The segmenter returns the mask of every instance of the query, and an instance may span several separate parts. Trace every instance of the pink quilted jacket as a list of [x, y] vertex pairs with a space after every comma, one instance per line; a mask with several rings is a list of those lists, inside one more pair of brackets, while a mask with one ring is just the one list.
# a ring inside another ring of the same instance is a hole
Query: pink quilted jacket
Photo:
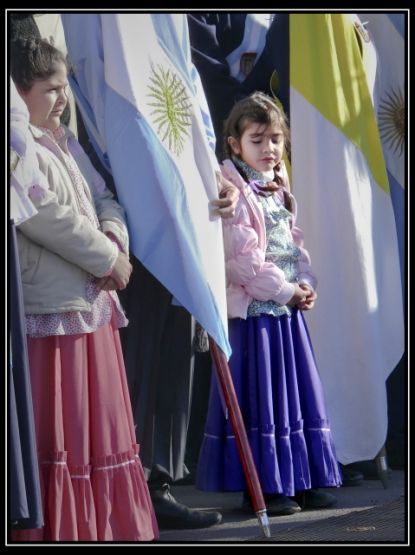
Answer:
[[[224, 243], [226, 266], [228, 317], [233, 318], [239, 317], [246, 320], [248, 307], [253, 299], [265, 301], [272, 300], [284, 305], [289, 301], [294, 293], [294, 285], [286, 281], [284, 273], [274, 263], [265, 261], [266, 237], [265, 224], [262, 206], [258, 201], [254, 192], [245, 182], [231, 161], [226, 159], [221, 166], [222, 174], [235, 185], [241, 191], [234, 218], [223, 220]], [[317, 281], [311, 270], [309, 256], [306, 250], [302, 248], [303, 238], [303, 233], [295, 224], [297, 208], [294, 197], [289, 193], [293, 207], [293, 222], [291, 231], [294, 241], [301, 251], [301, 256], [299, 260], [297, 282], [302, 283], [308, 283], [311, 287], [315, 288]], [[283, 178], [286, 184], [284, 188], [288, 193], [288, 176], [284, 165], [282, 168]], [[282, 191], [274, 194], [283, 195]]]

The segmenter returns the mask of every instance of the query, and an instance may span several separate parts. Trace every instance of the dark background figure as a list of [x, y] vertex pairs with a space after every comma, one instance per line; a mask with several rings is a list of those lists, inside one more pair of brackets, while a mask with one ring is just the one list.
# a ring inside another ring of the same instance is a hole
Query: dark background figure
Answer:
[[386, 442], [386, 449], [389, 466], [393, 469], [405, 469], [406, 463], [407, 443], [406, 445], [407, 428], [406, 424], [408, 411], [407, 400], [407, 393], [405, 390], [405, 383], [407, 383], [407, 371], [408, 365], [407, 356], [404, 355], [397, 366], [389, 376], [386, 383], [387, 388], [388, 410], [388, 430]]

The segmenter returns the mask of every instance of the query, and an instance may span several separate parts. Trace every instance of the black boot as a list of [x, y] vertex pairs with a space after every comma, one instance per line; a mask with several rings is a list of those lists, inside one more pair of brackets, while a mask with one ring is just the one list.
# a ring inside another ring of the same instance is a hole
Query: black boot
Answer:
[[158, 523], [160, 529], [187, 529], [206, 528], [220, 523], [222, 519], [221, 513], [214, 511], [204, 511], [190, 508], [178, 502], [171, 493], [169, 484], [166, 483], [160, 486], [150, 486], [150, 493]]
[[305, 490], [296, 494], [293, 499], [295, 500], [302, 509], [322, 509], [330, 507], [337, 503], [337, 498], [333, 495], [327, 492], [323, 491], [319, 489], [308, 489], [310, 490]]

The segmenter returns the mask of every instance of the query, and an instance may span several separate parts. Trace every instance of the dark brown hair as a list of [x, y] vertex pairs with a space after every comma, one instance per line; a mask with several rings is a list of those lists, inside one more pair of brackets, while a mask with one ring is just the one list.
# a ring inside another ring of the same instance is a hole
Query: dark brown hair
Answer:
[[43, 80], [47, 79], [57, 71], [61, 62], [65, 65], [69, 74], [71, 68], [67, 58], [61, 51], [57, 49], [46, 40], [39, 38], [18, 38], [10, 42], [10, 70], [11, 76], [17, 87], [25, 91], [29, 91], [36, 80]]
[[247, 97], [240, 100], [234, 105], [224, 124], [223, 143], [223, 158], [229, 158], [234, 155], [227, 138], [232, 137], [239, 142], [248, 124], [255, 123], [270, 125], [276, 120], [281, 127], [284, 137], [285, 148], [288, 150], [289, 144], [289, 130], [286, 116], [272, 98], [261, 92], [256, 91]]

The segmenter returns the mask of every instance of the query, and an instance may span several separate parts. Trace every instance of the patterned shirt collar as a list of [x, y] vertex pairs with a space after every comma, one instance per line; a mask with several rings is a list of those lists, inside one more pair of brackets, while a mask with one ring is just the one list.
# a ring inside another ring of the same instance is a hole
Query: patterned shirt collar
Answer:
[[248, 180], [249, 187], [258, 195], [264, 197], [269, 197], [278, 191], [279, 187], [274, 181], [274, 172], [267, 174], [257, 171], [238, 158], [234, 157], [233, 161], [238, 169], [242, 171], [244, 175]]
[[275, 171], [271, 170], [268, 175], [264, 173], [258, 171], [254, 169], [237, 157], [233, 157], [232, 160], [238, 169], [242, 170], [250, 182], [251, 181], [260, 181], [266, 183], [274, 180], [274, 172]]

